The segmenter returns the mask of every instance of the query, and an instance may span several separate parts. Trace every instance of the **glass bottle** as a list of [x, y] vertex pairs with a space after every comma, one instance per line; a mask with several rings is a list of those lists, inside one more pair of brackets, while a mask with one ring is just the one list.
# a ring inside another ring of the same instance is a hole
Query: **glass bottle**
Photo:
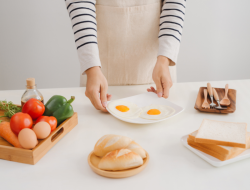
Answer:
[[44, 99], [42, 94], [37, 90], [35, 82], [35, 78], [28, 78], [27, 80], [26, 78], [26, 83], [27, 83], [26, 87], [26, 91], [24, 93], [21, 98], [21, 105], [23, 106], [29, 99], [34, 98], [42, 102], [43, 103], [44, 103]]

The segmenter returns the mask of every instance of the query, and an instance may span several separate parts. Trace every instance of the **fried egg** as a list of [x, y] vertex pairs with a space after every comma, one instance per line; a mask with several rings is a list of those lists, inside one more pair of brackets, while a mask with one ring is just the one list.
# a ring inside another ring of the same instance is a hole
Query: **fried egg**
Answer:
[[129, 118], [135, 118], [139, 117], [140, 113], [141, 113], [142, 109], [137, 106], [137, 105], [130, 102], [118, 100], [117, 101], [113, 101], [108, 104], [108, 108], [110, 112], [111, 112], [115, 115], [122, 117]]
[[158, 120], [166, 118], [174, 114], [175, 110], [171, 107], [163, 105], [152, 105], [144, 107], [140, 115], [140, 117], [145, 119], [152, 120]]

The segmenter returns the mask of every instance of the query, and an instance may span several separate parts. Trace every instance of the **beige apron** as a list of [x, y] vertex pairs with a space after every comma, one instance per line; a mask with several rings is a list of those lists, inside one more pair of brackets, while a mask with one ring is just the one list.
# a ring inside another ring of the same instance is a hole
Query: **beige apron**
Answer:
[[[102, 66], [102, 71], [107, 80], [109, 85], [125, 85], [148, 84], [153, 83], [152, 76], [153, 69], [157, 59], [158, 47], [158, 37], [159, 31], [160, 15], [162, 4], [162, 0], [97, 0], [96, 7], [97, 30], [99, 53]], [[176, 82], [176, 66], [170, 66], [170, 72], [173, 82]], [[81, 75], [81, 86], [86, 86], [86, 75]]]

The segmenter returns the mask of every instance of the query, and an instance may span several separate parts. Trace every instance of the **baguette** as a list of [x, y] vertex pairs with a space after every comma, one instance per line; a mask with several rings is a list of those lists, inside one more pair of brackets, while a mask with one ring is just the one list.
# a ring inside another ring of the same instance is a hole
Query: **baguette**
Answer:
[[109, 170], [113, 171], [122, 170], [133, 168], [140, 166], [143, 164], [143, 160], [142, 160], [141, 156], [140, 156], [134, 152], [130, 151], [132, 150], [125, 149], [121, 149], [119, 150], [115, 150], [106, 154], [100, 161], [97, 167], [103, 170]]
[[227, 122], [208, 120], [209, 119], [204, 119], [200, 127], [196, 136], [195, 137], [195, 142], [200, 143], [208, 144], [221, 145], [234, 147], [245, 148], [247, 147], [247, 123], [243, 123]]
[[98, 140], [98, 141], [95, 145], [94, 150], [94, 154], [97, 156], [102, 157], [108, 153], [114, 150], [126, 148], [132, 141], [130, 138], [118, 135], [106, 135], [104, 136]]
[[138, 144], [136, 142], [132, 141], [128, 146], [128, 147], [125, 148], [128, 149], [136, 153], [142, 157], [142, 159], [146, 158], [146, 153], [144, 149]]

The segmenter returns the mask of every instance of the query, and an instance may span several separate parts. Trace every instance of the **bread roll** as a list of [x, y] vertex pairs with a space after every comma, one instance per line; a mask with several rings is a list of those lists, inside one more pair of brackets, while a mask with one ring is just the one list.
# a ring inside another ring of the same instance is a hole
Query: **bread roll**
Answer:
[[146, 158], [146, 153], [144, 149], [138, 144], [136, 142], [132, 141], [128, 146], [126, 149], [128, 149], [136, 153], [142, 157], [142, 159]]
[[130, 138], [118, 135], [106, 135], [99, 139], [94, 148], [94, 154], [97, 156], [102, 157], [108, 153], [114, 150], [125, 148], [133, 141]]
[[106, 154], [101, 160], [99, 163], [98, 167], [103, 170], [114, 170], [112, 171], [119, 170], [123, 170], [132, 168], [140, 166], [144, 163], [143, 162], [142, 158], [138, 154], [127, 149], [122, 149], [118, 150], [115, 150]]

